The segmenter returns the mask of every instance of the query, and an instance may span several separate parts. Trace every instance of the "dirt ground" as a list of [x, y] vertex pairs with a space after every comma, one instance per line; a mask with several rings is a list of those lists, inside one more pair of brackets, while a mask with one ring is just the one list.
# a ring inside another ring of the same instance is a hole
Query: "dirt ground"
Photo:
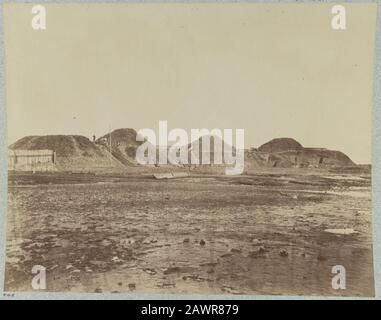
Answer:
[[[278, 172], [235, 177], [201, 175], [171, 180], [156, 180], [149, 176], [109, 176], [78, 174], [22, 174], [9, 177], [9, 204], [7, 222], [6, 291], [31, 291], [32, 268], [35, 264], [46, 267], [47, 291], [61, 292], [198, 293], [221, 294], [264, 294], [374, 296], [372, 249], [371, 179], [367, 174], [294, 173], [290, 174]], [[343, 265], [346, 270], [346, 290], [334, 290], [331, 285], [332, 275], [331, 270], [334, 265]], [[333, 234], [325, 229], [353, 228], [353, 234]]]

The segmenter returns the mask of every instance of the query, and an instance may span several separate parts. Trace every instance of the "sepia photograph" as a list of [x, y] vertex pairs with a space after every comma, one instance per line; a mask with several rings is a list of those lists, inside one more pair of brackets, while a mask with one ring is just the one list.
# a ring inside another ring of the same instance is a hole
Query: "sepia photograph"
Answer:
[[189, 294], [229, 296], [286, 296], [375, 297], [373, 245], [372, 174], [372, 119], [377, 3], [213, 3], [80, 3], [3, 3], [4, 84], [7, 131], [7, 191], [5, 223], [4, 291], [12, 293], [29, 292], [121, 294]]

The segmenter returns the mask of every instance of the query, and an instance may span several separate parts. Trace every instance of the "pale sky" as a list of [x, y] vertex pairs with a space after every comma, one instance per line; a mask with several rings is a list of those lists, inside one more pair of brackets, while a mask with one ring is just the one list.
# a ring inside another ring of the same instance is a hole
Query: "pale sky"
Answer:
[[110, 128], [158, 128], [158, 120], [167, 120], [170, 128], [184, 128], [190, 132], [190, 128], [245, 128], [245, 145], [257, 147], [273, 138], [291, 137], [308, 147], [322, 147], [342, 151], [358, 163], [371, 163], [371, 131], [373, 83], [373, 64], [376, 11], [376, 4], [345, 4], [347, 29], [338, 31], [331, 28], [331, 4], [169, 4], [46, 4], [47, 16], [47, 30], [32, 30], [32, 4], [4, 4], [4, 18], [6, 61], [6, 99], [8, 119], [8, 142], [12, 143], [23, 136], [57, 134], [104, 135]]

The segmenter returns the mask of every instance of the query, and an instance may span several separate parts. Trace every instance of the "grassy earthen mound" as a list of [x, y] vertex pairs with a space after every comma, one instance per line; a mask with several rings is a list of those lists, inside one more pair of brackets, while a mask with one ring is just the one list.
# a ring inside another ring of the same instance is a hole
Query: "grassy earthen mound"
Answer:
[[126, 165], [136, 164], [136, 151], [139, 146], [145, 142], [143, 141], [137, 141], [137, 133], [134, 129], [128, 128], [120, 128], [122, 129], [117, 129], [97, 139], [96, 143], [104, 146], [110, 149], [110, 140], [111, 142], [111, 151], [114, 157], [122, 163]]
[[304, 148], [303, 147], [300, 143], [295, 140], [291, 138], [276, 138], [260, 146], [258, 149], [261, 152], [265, 152], [269, 153], [286, 151], [291, 150], [301, 150]]
[[76, 135], [49, 135], [45, 136], [27, 136], [17, 141], [8, 148], [14, 150], [35, 150], [48, 149], [56, 152], [56, 165], [58, 170], [86, 170], [106, 168], [121, 167], [120, 163], [115, 158], [111, 156], [105, 148], [97, 145], [84, 136]]

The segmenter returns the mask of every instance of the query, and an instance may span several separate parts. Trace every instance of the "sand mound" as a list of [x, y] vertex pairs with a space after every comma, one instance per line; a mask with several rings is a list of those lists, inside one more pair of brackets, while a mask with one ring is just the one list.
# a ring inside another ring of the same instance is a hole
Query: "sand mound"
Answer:
[[122, 163], [126, 165], [136, 164], [136, 151], [139, 146], [145, 142], [143, 141], [136, 141], [137, 133], [134, 129], [126, 128], [120, 128], [122, 129], [117, 129], [103, 136], [96, 140], [97, 145], [102, 145], [109, 149], [110, 147], [110, 139], [111, 141], [111, 149], [112, 155]]
[[291, 138], [276, 138], [262, 145], [258, 148], [259, 151], [264, 152], [278, 152], [292, 150], [299, 150], [303, 149], [303, 147], [300, 143], [295, 140]]
[[66, 170], [70, 171], [75, 170], [86, 170], [119, 167], [122, 165], [106, 151], [104, 148], [93, 143], [87, 137], [76, 135], [49, 135], [45, 136], [28, 136], [21, 139], [8, 147], [12, 150], [37, 150], [46, 149], [56, 151], [56, 166], [58, 170]]
[[[214, 135], [206, 135], [188, 144], [188, 149], [189, 153], [188, 158], [189, 162], [191, 161], [192, 153], [196, 155], [198, 151], [200, 165], [202, 162], [202, 156], [203, 152], [205, 153], [210, 153], [210, 163], [213, 164], [215, 160], [218, 156], [215, 155], [216, 152], [221, 154], [224, 160], [225, 145], [225, 141], [218, 136]], [[235, 155], [235, 147], [231, 145], [232, 154]], [[209, 142], [209, 149], [208, 146], [208, 140]], [[203, 147], [205, 150], [203, 151]]]
[[[273, 167], [288, 168], [292, 167], [299, 168], [317, 168], [340, 167], [344, 167], [355, 166], [355, 163], [345, 154], [339, 151], [335, 151], [322, 148], [305, 148], [297, 141], [291, 138], [277, 138], [279, 139], [274, 139], [264, 144], [257, 149], [254, 149], [247, 153], [245, 160], [248, 160], [248, 166], [253, 168], [258, 167]], [[251, 164], [252, 160], [255, 159], [255, 163]]]
[[13, 150], [21, 149], [26, 150], [33, 150], [48, 149], [56, 151], [57, 156], [63, 157], [76, 156], [95, 156], [93, 155], [103, 156], [99, 149], [87, 138], [83, 136], [69, 135], [49, 135], [47, 136], [28, 136], [23, 138], [12, 144], [9, 148]]

